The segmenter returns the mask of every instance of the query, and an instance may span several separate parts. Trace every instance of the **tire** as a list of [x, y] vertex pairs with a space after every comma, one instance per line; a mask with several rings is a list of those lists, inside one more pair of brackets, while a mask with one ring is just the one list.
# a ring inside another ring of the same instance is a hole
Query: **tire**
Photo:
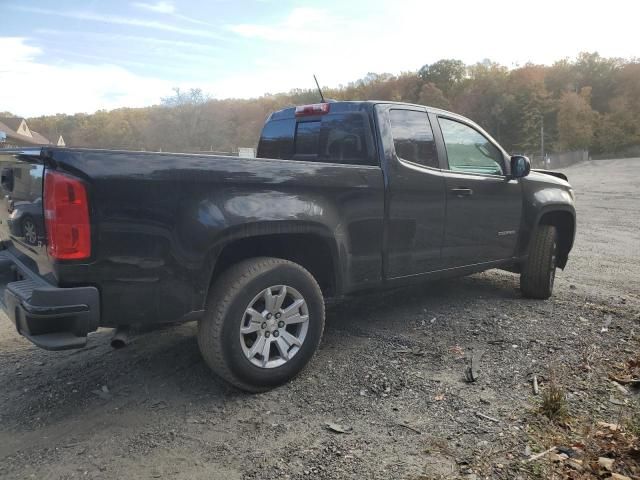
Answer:
[[[204, 360], [214, 373], [237, 388], [250, 392], [266, 391], [287, 382], [300, 373], [313, 357], [320, 343], [324, 327], [325, 316], [324, 301], [319, 285], [311, 274], [300, 265], [286, 260], [267, 257], [259, 257], [243, 261], [226, 270], [211, 288], [205, 314], [198, 324], [198, 344]], [[241, 333], [255, 329], [250, 333]], [[258, 353], [253, 352], [254, 346]]]
[[557, 235], [555, 227], [550, 225], [539, 225], [536, 231], [530, 247], [530, 253], [522, 271], [520, 279], [521, 291], [525, 297], [539, 299], [548, 299], [552, 294], [555, 276], [557, 259]]

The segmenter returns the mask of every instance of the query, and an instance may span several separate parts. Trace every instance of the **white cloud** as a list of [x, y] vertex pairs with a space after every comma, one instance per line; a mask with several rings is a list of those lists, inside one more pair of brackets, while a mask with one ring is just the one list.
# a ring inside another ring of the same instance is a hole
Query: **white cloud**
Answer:
[[218, 39], [224, 39], [224, 37], [209, 30], [182, 27], [167, 23], [150, 20], [90, 12], [76, 11], [62, 11], [33, 7], [12, 5], [10, 8], [20, 11], [31, 13], [68, 18], [72, 19], [97, 22], [117, 25], [121, 25], [153, 29], [186, 35], [200, 37]]
[[487, 58], [512, 66], [529, 62], [550, 63], [564, 57], [573, 57], [582, 51], [599, 51], [602, 55], [630, 57], [638, 55], [635, 21], [636, 15], [619, 15], [631, 8], [625, 0], [610, 0], [606, 9], [585, 10], [579, 1], [538, 0], [535, 9], [499, 0], [452, 2], [426, 2], [422, 0], [399, 0], [395, 2], [372, 2], [366, 7], [357, 8], [347, 3], [329, 11], [315, 8], [295, 8], [281, 19], [270, 23], [243, 23], [227, 26], [229, 30], [249, 39], [257, 39], [275, 46], [261, 60], [262, 64], [278, 64], [283, 72], [289, 69], [318, 73], [324, 84], [334, 85], [357, 79], [370, 71], [395, 73], [417, 69], [424, 64], [443, 58], [457, 58], [471, 64]]
[[11, 73], [13, 65], [31, 61], [43, 52], [39, 47], [27, 45], [22, 38], [12, 37], [6, 37], [4, 38], [0, 38], [0, 51], [2, 51], [3, 63], [1, 74]]
[[[160, 34], [173, 24], [91, 13], [33, 9], [29, 12], [157, 29], [159, 38], [144, 37], [145, 48], [174, 49], [177, 54], [203, 53], [203, 58], [216, 57], [225, 65], [211, 69], [210, 81], [197, 80], [177, 82], [168, 77], [164, 80], [135, 74], [100, 58], [93, 58], [101, 64], [92, 66], [78, 62], [61, 65], [46, 65], [44, 55], [51, 59], [45, 42], [42, 51], [21, 38], [0, 38], [0, 110], [11, 110], [20, 115], [82, 111], [154, 104], [170, 93], [172, 87], [199, 88], [216, 97], [251, 97], [298, 88], [314, 88], [312, 73], [317, 74], [321, 85], [337, 86], [361, 78], [368, 72], [399, 72], [413, 70], [442, 58], [458, 58], [470, 64], [488, 58], [510, 66], [532, 62], [546, 63], [584, 51], [596, 51], [605, 56], [638, 56], [635, 22], [637, 15], [618, 15], [629, 5], [622, 0], [609, 0], [609, 8], [597, 11], [581, 10], [580, 18], [575, 17], [576, 1], [539, 0], [536, 9], [524, 9], [516, 4], [490, 0], [484, 2], [428, 2], [408, 0], [385, 4], [374, 3], [355, 14], [344, 9], [354, 8], [350, 3], [328, 10], [313, 8], [295, 8], [271, 23], [243, 23], [226, 27], [244, 40], [227, 42], [219, 52], [212, 52], [200, 38], [182, 38], [178, 43]], [[174, 64], [184, 78], [191, 73], [185, 62], [167, 55], [168, 72]], [[149, 61], [147, 57], [122, 53], [123, 65]], [[123, 30], [117, 38], [135, 40], [135, 29]], [[203, 29], [186, 29], [189, 35], [209, 34]], [[198, 64], [198, 58], [184, 57]], [[230, 49], [239, 45], [244, 51]]]
[[175, 7], [173, 2], [163, 1], [159, 1], [155, 3], [135, 2], [134, 1], [133, 6], [146, 10], [152, 11], [157, 13], [170, 14], [175, 13]]
[[9, 111], [17, 115], [28, 117], [60, 113], [93, 112], [97, 110], [124, 107], [139, 107], [158, 104], [161, 98], [170, 95], [173, 87], [187, 88], [198, 88], [219, 98], [259, 96], [266, 92], [280, 92], [287, 81], [299, 86], [312, 85], [305, 72], [281, 72], [276, 66], [262, 71], [256, 77], [249, 72], [242, 72], [214, 82], [178, 82], [137, 75], [120, 66], [107, 63], [92, 65], [77, 63], [68, 63], [61, 65], [44, 64], [40, 59], [43, 53], [39, 48], [29, 45], [24, 37], [0, 37], [0, 51], [5, 52], [0, 73], [0, 111]]
[[322, 35], [330, 35], [340, 31], [343, 22], [322, 9], [303, 7], [293, 9], [289, 15], [281, 21], [270, 25], [258, 24], [243, 24], [231, 25], [226, 28], [244, 37], [282, 42], [286, 41], [318, 43]]
[[539, 0], [535, 9], [520, 7], [516, 4], [493, 0], [482, 2], [425, 2], [421, 0], [409, 0], [374, 4], [355, 13], [347, 10], [351, 5], [331, 10], [296, 8], [280, 19], [269, 23], [244, 23], [227, 26], [229, 30], [260, 45], [261, 55], [253, 60], [255, 67], [220, 80], [212, 92], [217, 96], [253, 96], [268, 92], [275, 93], [297, 88], [314, 88], [312, 74], [316, 73], [321, 84], [335, 87], [362, 78], [369, 72], [388, 72], [396, 74], [405, 71], [415, 71], [425, 64], [444, 58], [456, 58], [470, 64], [488, 58], [511, 67], [529, 62], [549, 64], [565, 57], [574, 57], [582, 51], [596, 51], [605, 56], [633, 57], [638, 55], [635, 22], [636, 15], [619, 16], [627, 4], [622, 0], [610, 0], [611, 6], [588, 15], [585, 10], [576, 18], [577, 1]]
[[145, 44], [153, 46], [160, 46], [171, 47], [174, 49], [185, 49], [210, 52], [218, 52], [222, 50], [221, 46], [205, 42], [168, 39], [146, 36], [112, 33], [106, 33], [76, 30], [70, 31], [44, 28], [46, 29], [35, 29], [36, 34], [59, 37], [64, 36], [79, 37], [109, 44], [113, 44], [114, 40], [127, 41], [136, 44]]
[[207, 22], [177, 13], [177, 10], [173, 2], [163, 1], [159, 1], [155, 3], [136, 2], [132, 3], [133, 6], [138, 8], [156, 13], [169, 15], [176, 19], [182, 20], [190, 23], [212, 27], [212, 25]]
[[25, 117], [46, 114], [84, 112], [91, 112], [101, 109], [111, 109], [126, 106], [132, 107], [149, 105], [159, 103], [160, 98], [171, 93], [172, 83], [167, 81], [144, 77], [133, 74], [122, 67], [107, 64], [92, 66], [81, 64], [49, 65], [39, 62], [40, 49], [28, 45], [24, 38], [10, 37], [0, 38], [0, 49], [3, 53], [3, 65], [0, 71], [0, 110], [6, 110]]

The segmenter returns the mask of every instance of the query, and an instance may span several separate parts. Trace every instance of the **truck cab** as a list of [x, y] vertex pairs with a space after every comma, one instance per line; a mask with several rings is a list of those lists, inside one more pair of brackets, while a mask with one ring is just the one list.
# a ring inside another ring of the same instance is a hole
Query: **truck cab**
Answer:
[[[557, 263], [564, 268], [574, 239], [575, 221], [572, 191], [565, 178], [530, 172], [530, 167], [515, 173], [510, 155], [482, 128], [467, 118], [450, 112], [413, 104], [386, 102], [335, 102], [286, 109], [272, 114], [265, 124], [258, 148], [258, 157], [336, 163], [381, 168], [385, 189], [383, 228], [381, 232], [381, 280], [392, 283], [403, 278], [421, 276], [432, 278], [468, 273], [494, 267], [502, 267], [519, 272], [526, 255], [533, 228], [542, 220], [543, 210], [554, 211], [560, 233]], [[544, 187], [544, 193], [533, 194], [539, 187]]]

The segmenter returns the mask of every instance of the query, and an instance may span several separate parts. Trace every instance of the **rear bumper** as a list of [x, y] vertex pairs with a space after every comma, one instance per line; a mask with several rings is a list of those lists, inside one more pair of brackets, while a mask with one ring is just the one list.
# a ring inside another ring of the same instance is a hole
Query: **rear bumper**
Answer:
[[25, 266], [17, 257], [7, 250], [2, 250], [0, 254], [0, 300], [2, 308], [15, 325], [18, 332], [37, 346], [50, 350], [60, 350], [80, 348], [86, 345], [88, 333], [97, 330], [100, 315], [99, 292], [95, 287], [60, 288], [52, 285]]

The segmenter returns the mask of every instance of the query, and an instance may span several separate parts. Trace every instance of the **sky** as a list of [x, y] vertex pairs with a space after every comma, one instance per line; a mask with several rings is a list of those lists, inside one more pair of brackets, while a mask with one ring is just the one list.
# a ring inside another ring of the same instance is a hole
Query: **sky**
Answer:
[[488, 59], [513, 67], [531, 62], [549, 64], [584, 51], [596, 51], [605, 56], [630, 58], [640, 56], [637, 23], [640, 5], [636, 0], [611, 0], [595, 3], [570, 0], [541, 0], [525, 2], [496, 0], [366, 0], [291, 1], [287, 0], [161, 0], [58, 0], [54, 1], [0, 0], [0, 110], [27, 117], [59, 113], [72, 113], [158, 104], [162, 97], [171, 96], [173, 88], [199, 88], [214, 98], [250, 98], [297, 88], [312, 88], [314, 72], [323, 86], [337, 87], [363, 77], [368, 73], [416, 71], [423, 65], [448, 57], [474, 63]]

